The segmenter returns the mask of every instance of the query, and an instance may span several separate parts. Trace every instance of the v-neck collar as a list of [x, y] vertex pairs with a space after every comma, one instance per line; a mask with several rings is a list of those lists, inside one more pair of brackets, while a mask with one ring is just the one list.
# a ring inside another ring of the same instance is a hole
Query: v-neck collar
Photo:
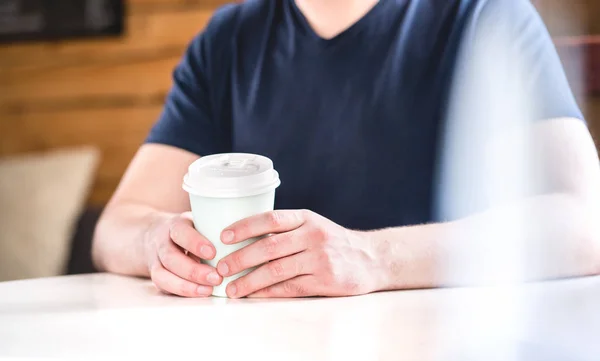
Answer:
[[346, 29], [332, 38], [328, 39], [322, 37], [316, 33], [302, 12], [298, 7], [295, 0], [283, 0], [288, 2], [290, 5], [293, 21], [302, 34], [313, 41], [324, 46], [330, 46], [339, 42], [346, 38], [351, 37], [356, 34], [361, 32], [367, 28], [372, 18], [376, 18], [379, 14], [385, 10], [385, 6], [390, 0], [380, 0], [361, 18]]

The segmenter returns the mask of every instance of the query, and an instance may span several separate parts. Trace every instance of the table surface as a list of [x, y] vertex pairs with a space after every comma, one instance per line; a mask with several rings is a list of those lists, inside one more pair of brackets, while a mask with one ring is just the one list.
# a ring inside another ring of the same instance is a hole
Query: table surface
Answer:
[[161, 358], [190, 357], [194, 359], [247, 360], [531, 360], [600, 360], [600, 278], [587, 278], [512, 286], [387, 292], [355, 297], [264, 300], [187, 299], [164, 295], [158, 292], [149, 281], [106, 274], [97, 274], [0, 283], [0, 357], [107, 358], [111, 356]]

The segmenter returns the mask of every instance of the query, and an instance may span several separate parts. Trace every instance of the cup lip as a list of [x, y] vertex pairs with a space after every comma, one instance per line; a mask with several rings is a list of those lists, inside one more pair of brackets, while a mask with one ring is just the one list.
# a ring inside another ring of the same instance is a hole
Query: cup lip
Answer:
[[[278, 172], [274, 169], [272, 160], [262, 155], [246, 153], [220, 153], [199, 158], [188, 167], [188, 172], [184, 175], [183, 180], [182, 188], [191, 195], [212, 198], [233, 198], [253, 196], [269, 192], [277, 188], [281, 183]], [[258, 167], [256, 172], [240, 176], [226, 176], [217, 168], [218, 173], [214, 175], [198, 177], [199, 171], [205, 167], [210, 166], [215, 162], [229, 162], [230, 158], [235, 161], [235, 156], [245, 164], [248, 160], [255, 163]], [[221, 159], [226, 156], [228, 159]]]
[[281, 183], [277, 171], [273, 170], [274, 181], [266, 185], [261, 185], [252, 188], [236, 189], [221, 189], [217, 190], [213, 189], [200, 189], [190, 186], [187, 181], [189, 175], [185, 174], [182, 188], [191, 195], [199, 196], [207, 198], [240, 198], [258, 195], [270, 192], [279, 187]]

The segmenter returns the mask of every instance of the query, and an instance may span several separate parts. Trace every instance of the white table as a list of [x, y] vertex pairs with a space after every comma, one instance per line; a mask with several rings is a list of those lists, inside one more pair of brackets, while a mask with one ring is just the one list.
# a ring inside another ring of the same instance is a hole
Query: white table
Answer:
[[[149, 281], [103, 274], [0, 283], [0, 357], [15, 356], [98, 359], [122, 359], [163, 358], [167, 360], [238, 360], [513, 360], [537, 361], [600, 360], [600, 277], [534, 284], [518, 287], [449, 289], [420, 291], [389, 292], [349, 298], [272, 300], [185, 299], [159, 294]], [[525, 352], [521, 358], [510, 358], [510, 351]]]

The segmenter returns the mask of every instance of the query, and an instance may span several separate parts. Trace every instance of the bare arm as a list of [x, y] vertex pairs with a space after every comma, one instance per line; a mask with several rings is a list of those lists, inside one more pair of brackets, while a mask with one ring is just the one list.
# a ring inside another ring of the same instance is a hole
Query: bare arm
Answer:
[[544, 191], [538, 195], [514, 202], [453, 222], [383, 230], [370, 232], [369, 236], [378, 247], [383, 261], [387, 282], [384, 289], [395, 289], [429, 287], [448, 285], [546, 279], [600, 274], [600, 214], [598, 210], [600, 203], [600, 174], [598, 158], [589, 132], [581, 122], [570, 119], [558, 119], [544, 122], [535, 126], [534, 135], [538, 153], [535, 158], [545, 178], [551, 180]]
[[[600, 274], [600, 250], [597, 231], [593, 221], [582, 202], [568, 194], [552, 194], [533, 198], [502, 208], [498, 208], [454, 222], [382, 230], [369, 233], [369, 237], [376, 246], [382, 261], [381, 271], [385, 273], [386, 284], [382, 289], [404, 289], [486, 284], [562, 278]], [[516, 229], [526, 230], [520, 235]], [[529, 229], [523, 226], [530, 223]], [[518, 247], [513, 247], [519, 241]]]
[[[190, 210], [188, 195], [181, 188], [182, 179], [188, 167], [198, 156], [183, 150], [164, 145], [148, 144], [142, 146], [131, 163], [116, 192], [108, 204], [98, 223], [95, 234], [92, 253], [96, 267], [100, 270], [134, 276], [152, 277], [155, 284], [164, 291], [185, 296], [209, 295], [213, 290], [208, 286], [220, 283], [220, 278], [211, 267], [199, 264], [181, 251], [186, 250], [199, 258], [214, 258], [215, 251], [210, 242], [194, 231], [190, 217], [184, 213]], [[210, 273], [212, 278], [208, 279]]]

